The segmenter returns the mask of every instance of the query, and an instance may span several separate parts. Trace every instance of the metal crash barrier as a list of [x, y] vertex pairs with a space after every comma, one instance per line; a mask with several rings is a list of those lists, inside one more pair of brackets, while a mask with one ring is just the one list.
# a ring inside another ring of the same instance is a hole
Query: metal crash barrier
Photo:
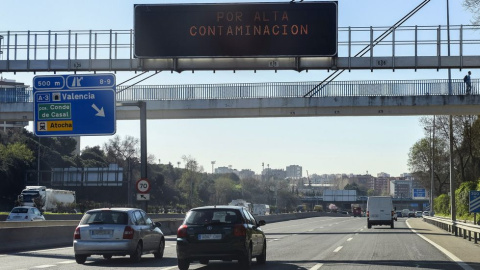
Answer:
[[472, 242], [472, 239], [476, 245], [480, 239], [480, 226], [478, 225], [458, 221], [454, 222], [449, 219], [437, 217], [424, 217], [423, 220], [424, 221], [431, 224], [436, 226], [454, 235], [459, 237], [463, 237], [463, 239], [467, 239]]

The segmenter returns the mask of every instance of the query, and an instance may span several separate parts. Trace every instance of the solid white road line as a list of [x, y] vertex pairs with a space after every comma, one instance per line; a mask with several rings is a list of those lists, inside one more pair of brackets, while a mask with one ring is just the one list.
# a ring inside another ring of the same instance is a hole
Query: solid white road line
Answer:
[[426, 237], [419, 233], [411, 227], [408, 221], [408, 219], [406, 222], [408, 227], [415, 233], [423, 239], [432, 245], [436, 248], [443, 253], [453, 261], [455, 262], [461, 267], [466, 270], [473, 270], [473, 268], [472, 268], [467, 264], [450, 252], [434, 242]]
[[59, 264], [67, 264], [76, 263], [76, 261], [74, 260], [69, 260], [71, 261], [67, 261], [59, 262]]
[[320, 263], [321, 264], [316, 264], [315, 266], [308, 270], [318, 270], [319, 269], [324, 265]]

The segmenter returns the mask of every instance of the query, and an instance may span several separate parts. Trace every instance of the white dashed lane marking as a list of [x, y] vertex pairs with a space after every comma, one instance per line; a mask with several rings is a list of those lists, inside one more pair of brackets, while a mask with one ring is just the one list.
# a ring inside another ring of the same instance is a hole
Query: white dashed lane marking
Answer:
[[335, 253], [340, 251], [343, 247], [344, 246], [340, 246], [336, 248], [333, 252], [335, 252]]

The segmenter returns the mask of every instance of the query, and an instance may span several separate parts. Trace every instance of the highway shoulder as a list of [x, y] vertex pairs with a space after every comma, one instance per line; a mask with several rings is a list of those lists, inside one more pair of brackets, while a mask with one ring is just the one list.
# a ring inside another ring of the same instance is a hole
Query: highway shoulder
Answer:
[[480, 245], [474, 243], [460, 237], [457, 237], [442, 229], [423, 221], [421, 218], [411, 218], [407, 220], [407, 225], [416, 233], [431, 241], [431, 243], [452, 259], [465, 269], [480, 269], [480, 256], [477, 255], [480, 253]]

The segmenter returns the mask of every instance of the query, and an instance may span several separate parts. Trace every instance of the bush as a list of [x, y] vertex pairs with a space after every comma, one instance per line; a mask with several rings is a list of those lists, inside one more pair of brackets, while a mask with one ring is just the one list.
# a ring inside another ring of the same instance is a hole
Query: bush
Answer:
[[468, 182], [465, 182], [460, 185], [455, 192], [456, 204], [457, 216], [462, 217], [469, 216], [469, 192], [472, 190], [476, 190], [477, 183], [472, 181]]
[[435, 213], [437, 213], [445, 215], [450, 215], [450, 198], [447, 194], [443, 194], [434, 199], [434, 209]]

